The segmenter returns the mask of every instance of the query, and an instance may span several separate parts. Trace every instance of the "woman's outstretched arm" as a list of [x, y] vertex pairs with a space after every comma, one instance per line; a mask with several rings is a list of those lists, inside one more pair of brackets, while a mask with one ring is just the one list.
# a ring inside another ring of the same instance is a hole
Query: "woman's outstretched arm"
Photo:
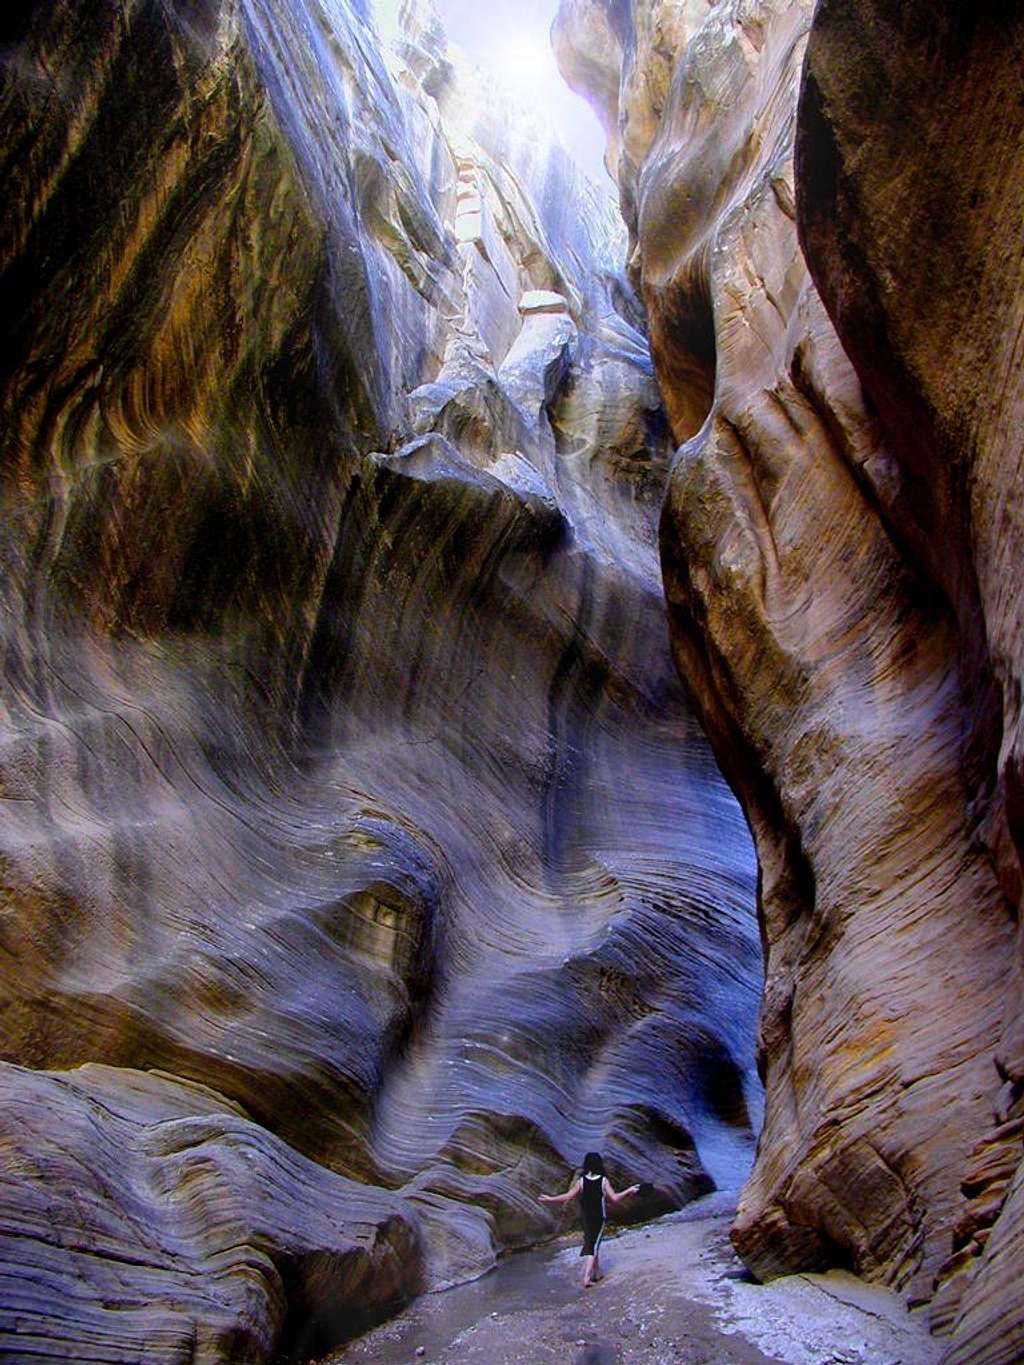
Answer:
[[561, 1204], [567, 1203], [579, 1193], [580, 1185], [581, 1181], [577, 1178], [573, 1182], [569, 1189], [565, 1193], [558, 1195], [550, 1195], [542, 1194], [538, 1196], [541, 1202]]
[[635, 1184], [627, 1188], [620, 1192], [616, 1192], [608, 1179], [604, 1179], [604, 1192], [607, 1198], [613, 1203], [617, 1203], [637, 1193], [640, 1188], [640, 1184]]

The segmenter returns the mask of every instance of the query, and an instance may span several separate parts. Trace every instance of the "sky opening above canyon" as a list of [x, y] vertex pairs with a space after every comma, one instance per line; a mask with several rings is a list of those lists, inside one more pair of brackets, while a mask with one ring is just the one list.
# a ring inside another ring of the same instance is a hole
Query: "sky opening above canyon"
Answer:
[[[585, 100], [570, 89], [557, 68], [550, 41], [550, 28], [557, 10], [557, 0], [434, 0], [451, 41], [459, 46], [479, 67], [505, 85], [516, 100], [549, 122], [565, 147], [587, 174], [605, 189], [612, 184], [603, 166], [605, 135], [596, 116]], [[401, 0], [373, 0], [384, 34], [395, 31]]]

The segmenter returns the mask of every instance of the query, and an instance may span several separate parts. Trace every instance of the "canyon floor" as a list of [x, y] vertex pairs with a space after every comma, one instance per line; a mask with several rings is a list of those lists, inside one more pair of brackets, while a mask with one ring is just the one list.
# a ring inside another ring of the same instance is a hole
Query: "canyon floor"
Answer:
[[728, 1233], [734, 1197], [719, 1192], [649, 1225], [621, 1230], [606, 1241], [603, 1257], [604, 1280], [583, 1293], [577, 1239], [571, 1235], [544, 1249], [507, 1257], [495, 1271], [474, 1283], [421, 1298], [403, 1314], [324, 1359], [321, 1365], [414, 1365], [420, 1361], [449, 1365], [667, 1365], [757, 1365], [784, 1360], [789, 1365], [931, 1365], [941, 1359], [941, 1345], [894, 1294], [842, 1272], [787, 1277], [764, 1286], [752, 1282], [731, 1248]]

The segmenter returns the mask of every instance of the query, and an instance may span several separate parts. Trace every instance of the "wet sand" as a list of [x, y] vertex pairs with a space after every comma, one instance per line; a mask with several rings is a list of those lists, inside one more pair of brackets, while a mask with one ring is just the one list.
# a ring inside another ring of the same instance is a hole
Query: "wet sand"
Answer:
[[605, 1279], [586, 1291], [581, 1288], [582, 1272], [575, 1235], [543, 1249], [508, 1257], [494, 1272], [471, 1284], [421, 1298], [398, 1317], [323, 1359], [322, 1365], [544, 1365], [752, 1365], [782, 1361], [789, 1365], [936, 1365], [942, 1344], [929, 1336], [923, 1320], [908, 1313], [899, 1297], [844, 1272], [788, 1277], [763, 1287], [752, 1283], [727, 1240], [733, 1199], [719, 1193], [651, 1224], [612, 1234], [601, 1249]]

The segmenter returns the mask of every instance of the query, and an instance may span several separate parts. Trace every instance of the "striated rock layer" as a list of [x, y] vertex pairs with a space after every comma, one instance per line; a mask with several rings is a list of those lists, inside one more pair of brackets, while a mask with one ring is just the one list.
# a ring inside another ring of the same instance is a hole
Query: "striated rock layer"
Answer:
[[[804, 104], [796, 106], [814, 5], [773, 0], [636, 0], [632, 5], [562, 0], [555, 45], [568, 80], [590, 93], [611, 131], [608, 154], [631, 235], [631, 270], [649, 312], [653, 355], [679, 445], [662, 520], [662, 556], [675, 653], [691, 696], [755, 833], [767, 967], [759, 1056], [766, 1087], [766, 1122], [732, 1236], [759, 1276], [841, 1261], [927, 1300], [955, 1243], [976, 1242], [1009, 1187], [1006, 1205], [962, 1308], [953, 1359], [1010, 1360], [1020, 1348], [1018, 1185], [1008, 1184], [1020, 1152], [1019, 973], [1014, 950], [1020, 883], [1015, 807], [1019, 682], [1019, 442], [1014, 435], [1020, 295], [1016, 256], [1005, 262], [1017, 202], [1003, 175], [1021, 147], [1020, 78], [1002, 19], [937, 18], [932, 7], [827, 2], [817, 11]], [[797, 240], [797, 199], [805, 244], [827, 312]], [[936, 1325], [950, 1317], [939, 1292]]]
[[950, 1361], [1012, 1361], [1024, 1356], [1024, 1164], [1024, 943], [1019, 926], [1024, 835], [1024, 721], [1020, 710], [1024, 644], [1022, 463], [1024, 274], [1020, 245], [1020, 198], [1024, 169], [1024, 120], [1019, 59], [1024, 18], [1011, 10], [935, 12], [932, 6], [911, 2], [895, 15], [878, 2], [820, 4], [811, 34], [798, 130], [799, 220], [805, 252], [821, 295], [878, 413], [892, 456], [888, 480], [876, 493], [879, 509], [897, 542], [948, 606], [956, 625], [958, 660], [972, 699], [961, 743], [971, 827], [986, 850], [1018, 925], [1012, 969], [1003, 974], [1003, 1012], [994, 1059], [1001, 1083], [987, 1132], [979, 1135], [961, 1184], [968, 1203], [955, 1228], [953, 1255], [943, 1268], [934, 1312], [953, 1333]]
[[216, 1093], [162, 1074], [86, 1064], [68, 1072], [38, 1072], [1, 1064], [0, 1069], [0, 1140], [4, 1156], [3, 1210], [0, 1231], [0, 1287], [4, 1316], [3, 1352], [6, 1359], [142, 1360], [253, 1360], [263, 1358], [268, 1342], [315, 1344], [305, 1325], [315, 1323], [326, 1340], [339, 1314], [351, 1321], [411, 1292], [422, 1279], [421, 1247], [403, 1199], [345, 1179], [295, 1152]]
[[742, 1176], [759, 1119], [753, 1038], [760, 977], [752, 853], [744, 820], [682, 695], [664, 624], [656, 535], [671, 443], [634, 296], [622, 276], [619, 216], [530, 121], [516, 118], [461, 68], [427, 6], [407, 5], [400, 48], [388, 56], [356, 0], [110, 0], [20, 8], [3, 20], [2, 424], [2, 972], [1, 1353], [79, 1360], [250, 1360], [323, 1346], [418, 1288], [484, 1270], [502, 1249], [550, 1234], [556, 1223], [537, 1201], [591, 1145], [604, 1148], [614, 1174], [652, 1182], [646, 1214]]

